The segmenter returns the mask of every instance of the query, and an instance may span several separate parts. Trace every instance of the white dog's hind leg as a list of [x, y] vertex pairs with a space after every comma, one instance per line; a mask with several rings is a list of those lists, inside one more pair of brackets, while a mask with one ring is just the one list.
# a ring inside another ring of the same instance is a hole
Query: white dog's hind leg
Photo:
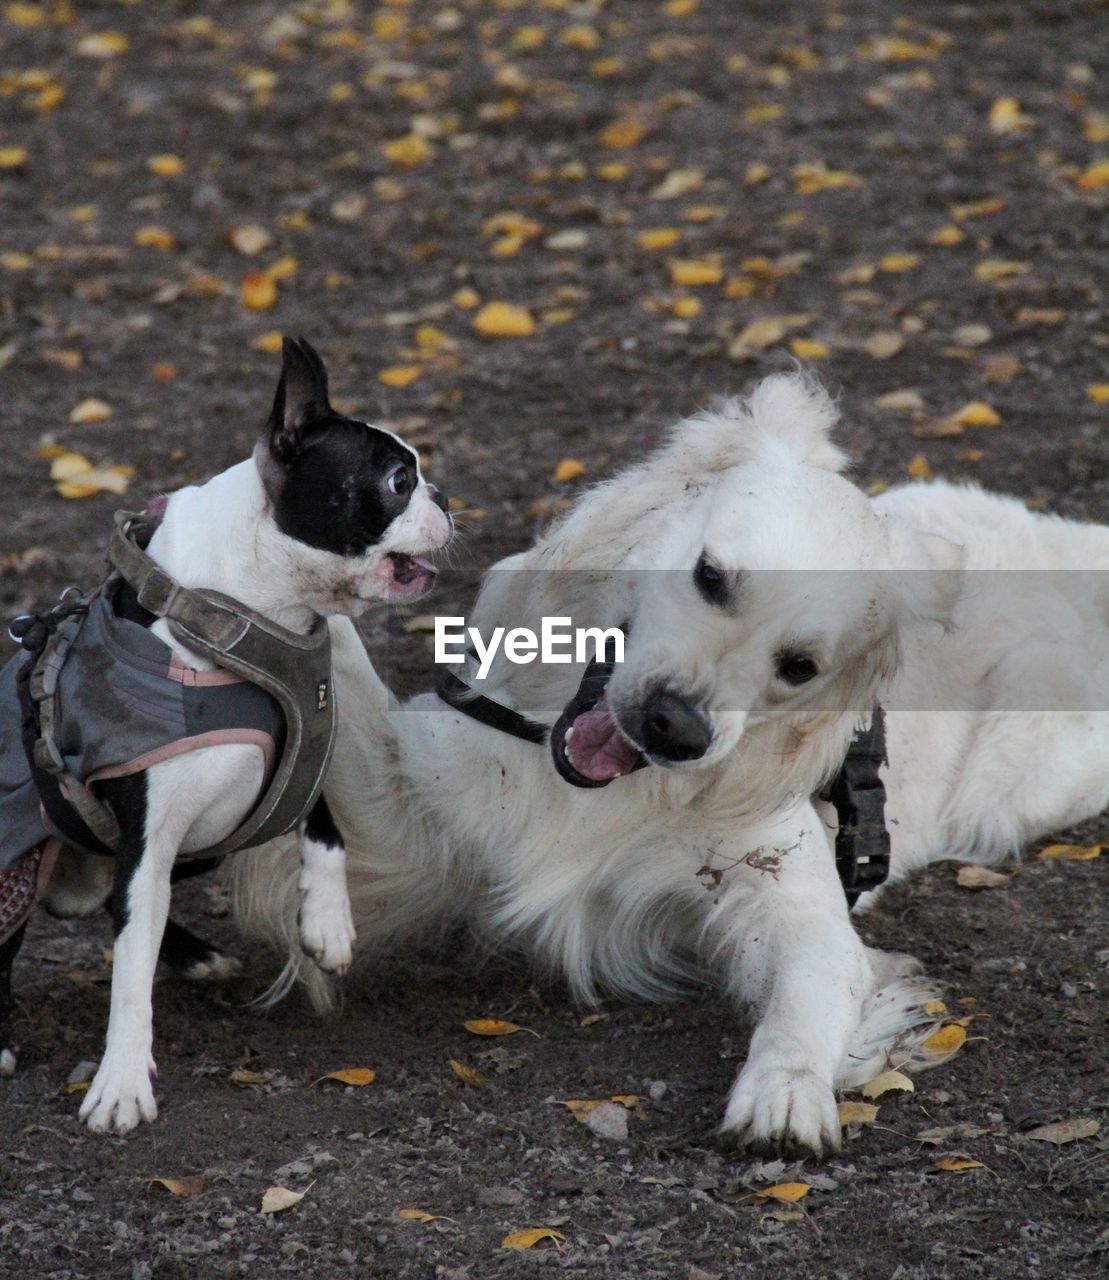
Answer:
[[301, 948], [325, 971], [344, 974], [352, 962], [355, 933], [346, 878], [346, 854], [341, 834], [335, 824], [325, 799], [322, 794], [298, 830], [298, 842], [301, 860], [299, 926]]
[[728, 960], [728, 986], [734, 994], [755, 1008], [758, 1018], [746, 1062], [732, 1088], [722, 1128], [743, 1144], [763, 1149], [807, 1151], [817, 1156], [839, 1149], [841, 1139], [834, 1088], [839, 1067], [860, 1022], [863, 1003], [874, 985], [867, 950], [851, 925], [829, 845], [811, 806], [803, 805], [788, 822], [753, 833], [754, 847], [742, 852], [708, 923]]

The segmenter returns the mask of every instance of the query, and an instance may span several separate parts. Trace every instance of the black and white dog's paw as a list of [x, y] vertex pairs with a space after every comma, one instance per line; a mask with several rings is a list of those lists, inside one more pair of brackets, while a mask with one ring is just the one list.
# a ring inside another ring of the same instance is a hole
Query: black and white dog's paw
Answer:
[[153, 1058], [148, 1055], [145, 1066], [141, 1061], [136, 1065], [133, 1059], [114, 1061], [106, 1054], [83, 1100], [78, 1117], [95, 1133], [125, 1133], [135, 1128], [141, 1121], [152, 1122], [157, 1118], [157, 1107], [153, 1090], [152, 1078], [155, 1073]]
[[344, 887], [341, 894], [329, 888], [322, 887], [306, 895], [302, 901], [299, 914], [300, 943], [303, 951], [314, 960], [321, 969], [342, 976], [351, 966], [356, 936], [348, 897]]
[[166, 926], [159, 953], [159, 959], [189, 981], [220, 981], [236, 976], [240, 973], [242, 966], [238, 958], [224, 954], [210, 943], [170, 919]]
[[746, 1067], [738, 1078], [730, 1096], [721, 1132], [739, 1146], [764, 1154], [811, 1155], [819, 1158], [841, 1149], [842, 1135], [834, 1092], [829, 1084], [807, 1069], [776, 1068], [752, 1072]]

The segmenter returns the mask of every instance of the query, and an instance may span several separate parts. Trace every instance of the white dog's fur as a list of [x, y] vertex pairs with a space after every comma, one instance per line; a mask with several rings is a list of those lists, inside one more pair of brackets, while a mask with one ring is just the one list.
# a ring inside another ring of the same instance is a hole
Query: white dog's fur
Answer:
[[[844, 459], [829, 437], [836, 410], [821, 390], [797, 376], [768, 378], [749, 399], [685, 421], [651, 459], [592, 490], [531, 550], [503, 561], [489, 574], [470, 620], [488, 634], [494, 625], [538, 627], [541, 615], [571, 615], [576, 625], [630, 625], [624, 661], [610, 681], [607, 701], [630, 739], [646, 692], [660, 682], [696, 700], [714, 730], [704, 758], [671, 768], [656, 764], [595, 791], [572, 788], [556, 774], [549, 752], [478, 724], [428, 693], [398, 706], [375, 674], [351, 625], [332, 624], [343, 721], [326, 793], [346, 840], [354, 911], [362, 941], [378, 949], [430, 925], [464, 921], [498, 940], [524, 943], [587, 1000], [599, 985], [637, 997], [666, 996], [694, 969], [710, 970], [757, 1018], [749, 1053], [728, 1100], [723, 1127], [742, 1141], [822, 1152], [840, 1145], [834, 1089], [862, 1083], [887, 1065], [927, 1061], [918, 1044], [935, 1027], [921, 1007], [931, 995], [906, 958], [867, 949], [854, 931], [833, 862], [830, 832], [810, 799], [840, 764], [854, 729], [879, 699], [887, 712], [892, 879], [937, 858], [1001, 860], [1034, 836], [1097, 813], [1109, 802], [1109, 578], [1054, 571], [1109, 569], [1109, 530], [1030, 513], [1016, 500], [943, 484], [900, 488], [871, 501], [839, 473]], [[296, 933], [296, 860], [290, 850], [280, 872], [271, 849], [238, 860], [233, 870], [241, 919], [289, 949], [288, 977], [301, 965]], [[501, 657], [480, 691], [550, 725], [575, 692], [582, 667], [513, 665]], [[703, 600], [690, 576], [703, 551], [736, 577], [727, 608]], [[795, 690], [775, 676], [775, 655], [801, 642], [818, 661], [820, 675]], [[328, 1002], [327, 979], [303, 966], [318, 1005]]]

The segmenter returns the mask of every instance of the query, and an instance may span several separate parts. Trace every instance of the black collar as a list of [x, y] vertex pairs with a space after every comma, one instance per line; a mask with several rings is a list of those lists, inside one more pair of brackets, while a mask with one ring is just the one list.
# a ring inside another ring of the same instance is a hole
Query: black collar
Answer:
[[[836, 868], [850, 908], [862, 893], [883, 884], [889, 873], [891, 840], [884, 818], [885, 789], [878, 772], [887, 759], [884, 718], [882, 708], [876, 705], [868, 726], [858, 731], [836, 776], [819, 794], [819, 798], [835, 805], [839, 824], [835, 842]], [[457, 710], [489, 727], [534, 744], [542, 745], [550, 736], [551, 728], [474, 691], [471, 686], [451, 672], [444, 675], [436, 691], [441, 699]], [[589, 679], [591, 667], [582, 683]]]

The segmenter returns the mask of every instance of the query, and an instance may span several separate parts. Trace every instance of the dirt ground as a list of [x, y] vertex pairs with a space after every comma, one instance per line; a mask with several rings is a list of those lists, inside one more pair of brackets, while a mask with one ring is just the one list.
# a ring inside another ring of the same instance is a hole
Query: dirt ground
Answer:
[[[1109, 136], [1093, 60], [1105, 13], [1095, 2], [881, 4], [710, 0], [498, 0], [190, 4], [4, 4], [0, 18], [0, 528], [0, 604], [6, 617], [97, 575], [115, 495], [67, 501], [53, 491], [44, 445], [135, 468], [126, 503], [203, 478], [245, 455], [273, 391], [272, 331], [303, 332], [324, 351], [342, 407], [393, 425], [422, 447], [431, 475], [456, 497], [464, 530], [458, 565], [432, 607], [462, 612], [484, 565], [524, 544], [576, 486], [553, 482], [555, 464], [573, 458], [591, 481], [643, 452], [671, 419], [800, 355], [842, 396], [846, 440], [864, 486], [933, 474], [979, 481], [1069, 517], [1109, 517], [1109, 433], [1092, 384], [1104, 381], [1104, 179], [1095, 168]], [[0, 1085], [0, 1273], [13, 1276], [179, 1278], [232, 1275], [498, 1278], [544, 1272], [641, 1280], [785, 1274], [898, 1279], [1104, 1275], [1106, 1133], [1059, 1147], [1026, 1136], [1044, 1121], [1103, 1116], [1107, 1103], [1104, 983], [1109, 954], [1101, 861], [1026, 863], [1002, 889], [960, 890], [952, 863], [889, 895], [860, 925], [870, 941], [916, 953], [971, 1022], [965, 1051], [897, 1096], [827, 1164], [783, 1167], [734, 1156], [713, 1137], [726, 1089], [744, 1054], [745, 1030], [711, 993], [667, 1009], [606, 1003], [597, 1021], [511, 957], [480, 961], [461, 945], [356, 972], [342, 1016], [320, 1023], [297, 995], [266, 1016], [245, 1006], [274, 976], [274, 958], [237, 940], [215, 883], [182, 885], [174, 914], [244, 958], [241, 977], [212, 987], [161, 977], [155, 995], [161, 1119], [124, 1140], [91, 1136], [78, 1127], [69, 1074], [98, 1055], [108, 1011], [108, 921], [34, 922], [17, 970], [21, 1071]], [[432, 680], [427, 636], [406, 633], [401, 613], [366, 620], [372, 650], [400, 692]], [[625, 1141], [596, 1136], [557, 1102], [640, 1094]], [[528, 307], [534, 335], [492, 339], [475, 332], [475, 300]], [[481, 1041], [461, 1025], [481, 1015], [510, 1019], [537, 1033]], [[547, 1226], [564, 1238], [522, 1253], [500, 1247], [510, 1230]], [[750, 1195], [761, 1187], [801, 1179], [813, 1189], [794, 1207]], [[275, 1183], [308, 1193], [284, 1214], [260, 1214], [261, 1194]], [[366, 1088], [315, 1080], [349, 1066], [377, 1071]], [[202, 1190], [180, 1199], [151, 1179], [201, 1177]], [[1106, 834], [1105, 818], [1061, 837], [1089, 845]], [[481, 1071], [484, 1088], [463, 1084], [449, 1060]], [[962, 1173], [936, 1169], [944, 1156], [981, 1162]], [[400, 1207], [438, 1215], [430, 1223], [398, 1218]]]

